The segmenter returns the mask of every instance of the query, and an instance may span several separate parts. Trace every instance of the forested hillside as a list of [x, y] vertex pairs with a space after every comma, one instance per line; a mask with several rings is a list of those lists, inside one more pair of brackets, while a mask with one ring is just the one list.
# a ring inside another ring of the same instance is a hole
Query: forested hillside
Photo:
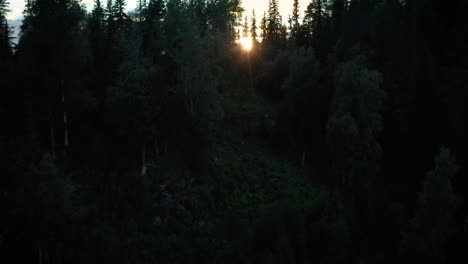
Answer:
[[134, 12], [127, 12], [125, 0], [95, 0], [93, 10], [87, 11], [80, 0], [28, 0], [17, 42], [12, 40], [8, 23], [9, 1], [0, 0], [0, 263], [74, 264], [91, 263], [133, 264], [154, 263], [344, 263], [354, 264], [379, 263], [468, 263], [468, 118], [468, 0], [313, 0], [305, 7], [294, 1], [289, 17], [281, 17], [278, 0], [270, 0], [267, 13], [245, 13], [239, 0], [140, 0]]

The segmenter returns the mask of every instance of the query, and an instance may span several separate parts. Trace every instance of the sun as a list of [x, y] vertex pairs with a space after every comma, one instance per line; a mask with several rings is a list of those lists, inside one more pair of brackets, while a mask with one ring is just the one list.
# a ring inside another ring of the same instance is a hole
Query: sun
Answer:
[[239, 42], [243, 50], [248, 52], [252, 50], [252, 39], [250, 38], [243, 38], [239, 40]]

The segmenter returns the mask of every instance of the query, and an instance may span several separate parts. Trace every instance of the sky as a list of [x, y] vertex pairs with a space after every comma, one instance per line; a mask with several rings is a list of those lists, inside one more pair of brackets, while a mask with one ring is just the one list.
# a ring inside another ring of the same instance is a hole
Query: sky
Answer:
[[[253, 10], [255, 10], [258, 22], [265, 11], [267, 11], [269, 0], [242, 0], [242, 7], [245, 9], [244, 16], [246, 15], [250, 18]], [[283, 22], [286, 22], [288, 17], [292, 10], [293, 4], [293, 0], [279, 0], [279, 4], [280, 12], [283, 17]], [[307, 6], [310, 0], [299, 0], [299, 10], [303, 13]]]
[[[258, 18], [262, 18], [263, 12], [267, 10], [269, 0], [243, 0], [242, 5], [246, 11], [244, 15], [248, 15], [250, 17], [254, 8]], [[8, 19], [11, 20], [19, 19], [21, 17], [24, 7], [25, 0], [10, 0], [10, 8], [11, 12], [7, 16]], [[279, 0], [280, 11], [283, 16], [283, 21], [287, 21], [287, 17], [291, 12], [292, 8], [293, 0]], [[136, 7], [137, 0], [127, 0], [127, 6], [130, 10]], [[311, 0], [299, 0], [300, 6], [301, 11], [305, 10], [307, 5]], [[82, 0], [83, 3], [90, 9], [93, 5], [94, 0]]]

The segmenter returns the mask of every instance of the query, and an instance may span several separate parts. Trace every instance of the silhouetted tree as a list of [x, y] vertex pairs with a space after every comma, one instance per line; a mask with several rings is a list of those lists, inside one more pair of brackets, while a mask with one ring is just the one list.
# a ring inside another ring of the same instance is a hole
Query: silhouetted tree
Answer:
[[68, 144], [67, 128], [64, 123], [64, 113], [68, 102], [65, 98], [84, 85], [82, 76], [87, 72], [87, 64], [88, 52], [85, 46], [86, 39], [83, 34], [82, 30], [85, 14], [78, 1], [68, 0], [53, 1], [49, 0], [37, 0], [28, 2], [20, 39], [18, 45], [18, 57], [22, 84], [27, 95], [35, 98], [31, 103], [31, 114], [40, 120], [45, 118], [47, 125], [42, 122], [34, 124], [36, 131], [49, 131], [48, 136], [40, 139], [42, 144], [48, 143], [50, 152], [54, 158], [57, 149], [64, 150]]
[[266, 20], [266, 40], [274, 43], [274, 42], [279, 40], [281, 32], [282, 23], [281, 22], [281, 15], [279, 11], [279, 5], [278, 0], [270, 0], [269, 2], [268, 13]]
[[299, 7], [299, 2], [298, 0], [294, 0], [293, 4], [292, 15], [290, 18], [290, 31], [291, 37], [293, 41], [296, 41], [297, 38], [299, 33], [300, 28], [300, 24], [299, 20], [300, 16], [299, 11], [300, 5]]
[[252, 13], [251, 23], [250, 27], [250, 31], [251, 37], [254, 45], [255, 47], [258, 42], [257, 23], [256, 13], [255, 15], [255, 10], [253, 10]]
[[260, 27], [262, 40], [262, 44], [266, 39], [267, 37], [267, 21], [266, 12], [264, 12], [264, 14], [262, 18]]
[[8, 8], [9, 2], [6, 0], [0, 0], [0, 59], [2, 63], [7, 61], [12, 54], [10, 39], [10, 30], [6, 17], [6, 13], [8, 12]]
[[332, 5], [332, 13], [331, 13], [333, 20], [333, 26], [334, 30], [335, 38], [339, 37], [343, 26], [343, 21], [345, 14], [346, 16], [347, 5], [347, 1], [345, 0], [333, 0]]
[[246, 16], [245, 16], [243, 25], [242, 30], [242, 37], [245, 39], [249, 37], [249, 33], [250, 29], [249, 31], [248, 17]]

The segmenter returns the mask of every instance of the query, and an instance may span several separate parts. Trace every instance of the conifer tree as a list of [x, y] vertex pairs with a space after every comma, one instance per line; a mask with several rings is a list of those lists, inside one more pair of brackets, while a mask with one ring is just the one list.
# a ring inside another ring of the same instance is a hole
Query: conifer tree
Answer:
[[5, 62], [12, 54], [10, 39], [10, 31], [7, 19], [6, 18], [6, 13], [10, 10], [8, 9], [9, 3], [7, 0], [0, 0], [0, 59], [1, 63]]
[[107, 80], [107, 63], [109, 52], [109, 48], [106, 44], [106, 22], [105, 11], [100, 0], [95, 0], [95, 4], [90, 16], [88, 26], [88, 31], [91, 51], [92, 55], [94, 70], [93, 82], [94, 92], [97, 100], [99, 112], [103, 111], [106, 87], [109, 85], [109, 80]]
[[278, 0], [270, 0], [268, 9], [267, 24], [267, 39], [273, 40], [274, 41], [279, 39], [280, 37], [282, 24], [281, 21], [281, 16], [279, 10], [279, 5]]
[[140, 23], [143, 19], [145, 10], [146, 10], [147, 6], [147, 4], [146, 0], [138, 0], [138, 3], [136, 11], [138, 16], [138, 20]]
[[242, 36], [244, 39], [248, 38], [250, 29], [249, 31], [248, 17], [246, 16], [245, 15], [242, 31]]
[[116, 28], [115, 20], [116, 14], [115, 5], [113, 1], [114, 0], [107, 0], [106, 8], [104, 10], [105, 15], [106, 19], [106, 26], [107, 36], [109, 44], [115, 41], [112, 40], [115, 38]]
[[338, 36], [341, 32], [341, 31], [343, 24], [343, 20], [345, 15], [346, 9], [346, 1], [344, 0], [334, 0], [332, 4], [332, 12], [333, 24], [334, 32], [335, 36]]
[[262, 41], [263, 43], [266, 39], [267, 37], [267, 21], [266, 12], [264, 12], [261, 22], [260, 28], [261, 30], [261, 35]]
[[[86, 14], [78, 0], [63, 0], [59, 1], [43, 0], [28, 1], [20, 39], [18, 45], [19, 63], [22, 70], [21, 75], [28, 93], [35, 97], [34, 101], [30, 102], [35, 110], [31, 115], [48, 120], [49, 139], [47, 140], [51, 154], [55, 157], [55, 151], [59, 148], [65, 148], [68, 144], [67, 130], [64, 126], [64, 109], [66, 105], [64, 98], [75, 89], [84, 85], [82, 76], [87, 70], [86, 64], [87, 52], [82, 27]], [[44, 123], [39, 123], [37, 129], [43, 129]]]
[[126, 5], [127, 5], [125, 0], [115, 0], [115, 1], [112, 8], [113, 8], [114, 12], [113, 19], [115, 20], [117, 28], [120, 30], [123, 29], [127, 29], [130, 23], [130, 19], [128, 15], [127, 15], [125, 11]]
[[[0, 79], [0, 86], [3, 87], [3, 96], [7, 101], [1, 101], [0, 111], [0, 115], [3, 116], [8, 101], [12, 98], [10, 92], [14, 92], [10, 89], [11, 77], [13, 72], [12, 57], [13, 54], [10, 39], [10, 32], [8, 23], [6, 18], [6, 14], [8, 11], [8, 7], [9, 3], [5, 0], [0, 0], [0, 75], [2, 76]], [[3, 133], [0, 133], [0, 144], [2, 144], [3, 138]], [[1, 147], [0, 155], [6, 154], [8, 153], [3, 153], [3, 148]]]
[[161, 21], [165, 13], [165, 9], [164, 2], [163, 0], [149, 0], [147, 4], [147, 6], [145, 16], [145, 20], [148, 20], [152, 22], [150, 23], [156, 23]]
[[113, 18], [115, 15], [115, 8], [114, 8], [115, 6], [113, 0], [107, 0], [106, 7], [105, 11], [108, 18]]
[[294, 0], [293, 4], [292, 15], [290, 18], [290, 27], [291, 37], [294, 39], [296, 39], [299, 32], [300, 27], [299, 18], [300, 17], [299, 12], [299, 2], [298, 0]]
[[255, 11], [254, 9], [252, 12], [251, 24], [250, 28], [250, 32], [252, 39], [252, 40], [254, 44], [257, 43], [258, 39], [257, 41], [258, 36], [257, 29], [257, 21]]
[[312, 0], [308, 6], [305, 12], [304, 21], [304, 25], [307, 29], [308, 32], [309, 44], [317, 48], [316, 44], [319, 40], [322, 34], [322, 27], [324, 18], [323, 17], [323, 0]]

